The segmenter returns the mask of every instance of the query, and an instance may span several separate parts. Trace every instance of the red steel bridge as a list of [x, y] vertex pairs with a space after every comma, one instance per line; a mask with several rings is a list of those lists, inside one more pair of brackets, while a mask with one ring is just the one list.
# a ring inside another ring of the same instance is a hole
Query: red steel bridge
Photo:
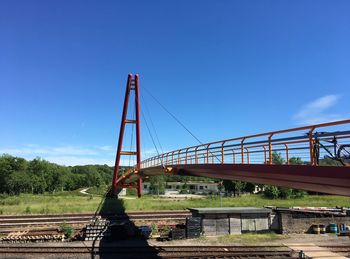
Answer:
[[[212, 142], [183, 148], [158, 155], [141, 161], [140, 134], [140, 114], [139, 81], [138, 75], [133, 76], [129, 73], [128, 77], [115, 166], [112, 187], [114, 194], [122, 187], [137, 188], [139, 197], [141, 194], [142, 178], [154, 175], [167, 174], [172, 174], [209, 177], [219, 179], [235, 180], [293, 188], [338, 195], [350, 196], [350, 120], [345, 120], [257, 134]], [[125, 124], [136, 124], [136, 151], [122, 151]], [[136, 156], [136, 165], [121, 175], [118, 173], [121, 156]], [[136, 115], [136, 120], [131, 120], [126, 117], [132, 90], [134, 93], [134, 100]], [[273, 158], [276, 153], [283, 157], [283, 163], [276, 164]]]

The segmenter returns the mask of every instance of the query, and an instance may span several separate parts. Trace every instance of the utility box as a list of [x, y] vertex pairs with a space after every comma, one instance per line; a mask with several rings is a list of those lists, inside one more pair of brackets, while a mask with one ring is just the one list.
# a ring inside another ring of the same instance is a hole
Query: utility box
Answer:
[[265, 208], [245, 207], [235, 207], [231, 208], [190, 208], [193, 217], [201, 217], [201, 224], [202, 234], [206, 236], [212, 236], [230, 234], [239, 234], [243, 232], [262, 232], [269, 231], [270, 227], [270, 222], [269, 218], [272, 211], [273, 210]]

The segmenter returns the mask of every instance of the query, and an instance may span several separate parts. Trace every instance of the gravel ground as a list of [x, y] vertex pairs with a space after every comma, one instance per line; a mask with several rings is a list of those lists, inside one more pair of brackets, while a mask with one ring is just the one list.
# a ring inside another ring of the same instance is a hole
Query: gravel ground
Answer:
[[[334, 235], [323, 235], [301, 234], [291, 234], [289, 235], [279, 235], [273, 236], [274, 240], [264, 241], [256, 241], [250, 242], [245, 238], [243, 242], [239, 240], [239, 236], [235, 236], [233, 241], [231, 237], [205, 237], [205, 238], [171, 241], [166, 241], [162, 242], [151, 239], [149, 240], [126, 240], [100, 244], [99, 242], [86, 241], [66, 242], [27, 243], [25, 244], [0, 244], [0, 247], [22, 246], [25, 247], [37, 246], [48, 247], [46, 246], [54, 247], [56, 246], [61, 247], [63, 246], [67, 248], [74, 246], [84, 247], [91, 252], [93, 246], [98, 247], [129, 247], [137, 246], [146, 247], [159, 246], [178, 246], [182, 245], [187, 246], [202, 246], [217, 245], [238, 246], [247, 245], [260, 246], [284, 245], [290, 243], [300, 243], [301, 241], [306, 244], [308, 243], [312, 243], [316, 245], [346, 245], [350, 246], [350, 241], [349, 237], [338, 237]], [[38, 254], [34, 255], [25, 254], [19, 255], [0, 255], [1, 258], [25, 258], [29, 259], [36, 258], [54, 259], [59, 258], [66, 259], [77, 258], [75, 259], [96, 258], [113, 258], [113, 256], [105, 256], [101, 257], [92, 254], [48, 254], [42, 255]]]
[[[106, 243], [108, 245], [110, 244], [114, 246], [140, 246], [144, 245], [157, 246], [174, 246], [182, 245], [187, 246], [194, 245], [198, 246], [203, 245], [203, 246], [210, 245], [228, 245], [232, 246], [253, 245], [259, 245], [263, 246], [270, 245], [283, 245], [287, 243], [295, 243], [299, 242], [312, 243], [316, 245], [346, 245], [350, 246], [350, 238], [345, 236], [340, 237], [329, 234], [322, 235], [302, 234], [291, 234], [287, 235], [279, 235], [273, 240], [247, 242], [246, 238], [244, 241], [240, 241], [238, 236], [233, 240], [229, 238], [228, 239], [216, 237], [209, 237], [194, 239], [177, 240], [169, 241], [158, 241], [154, 239], [144, 240], [138, 239], [128, 240], [124, 240]], [[94, 241], [75, 241], [73, 242], [55, 242], [33, 243], [28, 243], [22, 244], [16, 243], [12, 244], [0, 243], [0, 247], [7, 246], [54, 246], [72, 246], [82, 246], [91, 247]], [[99, 246], [99, 240], [94, 243]]]

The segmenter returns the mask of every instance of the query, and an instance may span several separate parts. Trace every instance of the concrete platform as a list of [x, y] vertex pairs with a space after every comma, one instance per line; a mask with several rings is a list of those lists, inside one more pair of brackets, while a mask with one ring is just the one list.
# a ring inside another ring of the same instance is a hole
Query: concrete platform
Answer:
[[327, 250], [327, 248], [323, 248], [315, 245], [316, 244], [310, 243], [286, 243], [285, 245], [292, 249], [294, 251], [298, 253], [302, 250], [307, 257], [307, 258], [314, 259], [323, 259], [327, 258], [332, 259], [348, 259], [348, 258]]

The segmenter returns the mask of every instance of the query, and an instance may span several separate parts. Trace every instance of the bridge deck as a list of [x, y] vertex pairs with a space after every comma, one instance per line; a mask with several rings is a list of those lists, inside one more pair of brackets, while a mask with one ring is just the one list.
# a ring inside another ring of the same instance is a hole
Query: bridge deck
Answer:
[[[134, 168], [118, 180], [124, 186], [136, 181], [141, 177], [169, 172], [181, 175], [201, 176], [220, 179], [245, 181], [260, 184], [265, 184], [345, 196], [350, 196], [350, 133], [349, 129], [350, 120], [327, 123], [265, 133], [208, 143], [176, 150], [146, 159], [139, 164], [140, 169]], [[335, 157], [340, 151], [344, 152], [342, 157]], [[332, 153], [333, 159], [324, 157]], [[333, 166], [322, 166], [327, 163]]]
[[[346, 196], [350, 196], [350, 167], [309, 166], [305, 165], [267, 165], [245, 164], [199, 164], [195, 165], [167, 165], [168, 172], [180, 175], [199, 176], [203, 176], [213, 178], [231, 180], [236, 180], [264, 184], [274, 185], [305, 190]], [[142, 176], [146, 176], [164, 174], [164, 168], [160, 166], [141, 169]], [[134, 181], [131, 177], [128, 181]]]

